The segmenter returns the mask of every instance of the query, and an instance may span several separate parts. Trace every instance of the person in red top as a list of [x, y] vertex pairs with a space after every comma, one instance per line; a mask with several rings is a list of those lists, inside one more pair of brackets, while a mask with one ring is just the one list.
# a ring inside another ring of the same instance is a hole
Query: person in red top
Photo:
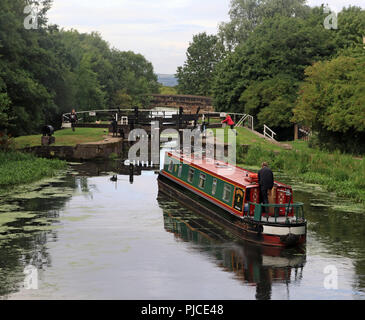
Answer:
[[[235, 123], [230, 116], [230, 115], [227, 114], [226, 119], [221, 122], [224, 123], [228, 123], [226, 124], [230, 126], [232, 130], [234, 130], [235, 124]], [[237, 136], [237, 133], [236, 134]]]

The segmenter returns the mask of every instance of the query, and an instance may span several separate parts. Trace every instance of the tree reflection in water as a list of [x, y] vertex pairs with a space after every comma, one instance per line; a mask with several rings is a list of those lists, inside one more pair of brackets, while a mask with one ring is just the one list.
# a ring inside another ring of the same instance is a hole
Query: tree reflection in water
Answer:
[[60, 224], [59, 216], [59, 212], [63, 210], [66, 204], [71, 198], [74, 190], [80, 189], [84, 192], [89, 192], [89, 190], [86, 179], [76, 178], [72, 175], [68, 175], [59, 179], [55, 182], [46, 182], [35, 188], [27, 190], [22, 193], [13, 192], [14, 194], [4, 196], [0, 196], [0, 208], [9, 208], [8, 210], [4, 209], [0, 210], [0, 216], [16, 217], [22, 214], [20, 218], [16, 218], [8, 222], [0, 223], [0, 296], [6, 297], [12, 293], [19, 291], [24, 285], [25, 274], [24, 271], [26, 267], [30, 265], [35, 267], [38, 271], [39, 278], [41, 279], [43, 271], [52, 264], [51, 258], [47, 251], [47, 243], [57, 241], [57, 232], [54, 227]]

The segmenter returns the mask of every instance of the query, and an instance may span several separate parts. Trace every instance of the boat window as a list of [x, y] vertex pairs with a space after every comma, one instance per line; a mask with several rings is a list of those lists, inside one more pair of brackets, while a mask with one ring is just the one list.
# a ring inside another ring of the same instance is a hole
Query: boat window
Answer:
[[178, 175], [178, 177], [181, 177], [182, 176], [182, 172], [183, 166], [181, 163], [179, 166]]
[[232, 188], [230, 185], [225, 184], [224, 187], [223, 196], [223, 200], [227, 202], [229, 202], [231, 200], [231, 196]]
[[189, 170], [188, 178], [188, 182], [191, 183], [193, 182], [194, 174], [195, 170], [191, 168]]
[[200, 174], [199, 187], [203, 189], [205, 188], [206, 180], [206, 175], [204, 174]]
[[212, 191], [212, 195], [215, 195], [217, 190], [217, 179], [215, 179], [213, 180]]
[[169, 164], [168, 171], [172, 172], [173, 168], [173, 161], [171, 160]]

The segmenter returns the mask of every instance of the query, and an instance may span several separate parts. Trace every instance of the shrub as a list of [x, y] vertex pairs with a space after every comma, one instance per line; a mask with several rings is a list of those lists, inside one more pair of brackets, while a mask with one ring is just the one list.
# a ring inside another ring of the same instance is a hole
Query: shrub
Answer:
[[6, 189], [12, 186], [16, 185], [29, 183], [40, 179], [44, 177], [53, 176], [57, 171], [66, 167], [66, 162], [59, 160], [51, 160], [35, 157], [34, 155], [10, 151], [12, 152], [0, 152], [0, 189]]

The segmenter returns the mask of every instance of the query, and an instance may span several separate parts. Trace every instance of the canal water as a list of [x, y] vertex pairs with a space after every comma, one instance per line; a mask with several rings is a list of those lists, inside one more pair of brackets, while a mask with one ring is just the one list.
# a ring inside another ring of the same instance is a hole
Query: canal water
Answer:
[[[222, 299], [226, 300], [281, 299], [311, 300], [316, 299], [365, 299], [365, 214], [363, 209], [323, 191], [318, 186], [301, 184], [283, 175], [277, 177], [279, 181], [293, 184], [297, 201], [305, 202], [308, 222], [308, 242], [304, 249], [280, 251], [239, 241], [230, 233], [190, 211], [171, 199], [159, 194], [155, 170], [138, 171], [132, 180], [120, 162], [115, 161], [107, 163], [70, 164], [69, 169], [57, 177], [15, 189], [9, 194], [0, 196], [0, 299], [78, 299], [169, 300]], [[117, 181], [110, 181], [115, 172], [119, 172]]]

